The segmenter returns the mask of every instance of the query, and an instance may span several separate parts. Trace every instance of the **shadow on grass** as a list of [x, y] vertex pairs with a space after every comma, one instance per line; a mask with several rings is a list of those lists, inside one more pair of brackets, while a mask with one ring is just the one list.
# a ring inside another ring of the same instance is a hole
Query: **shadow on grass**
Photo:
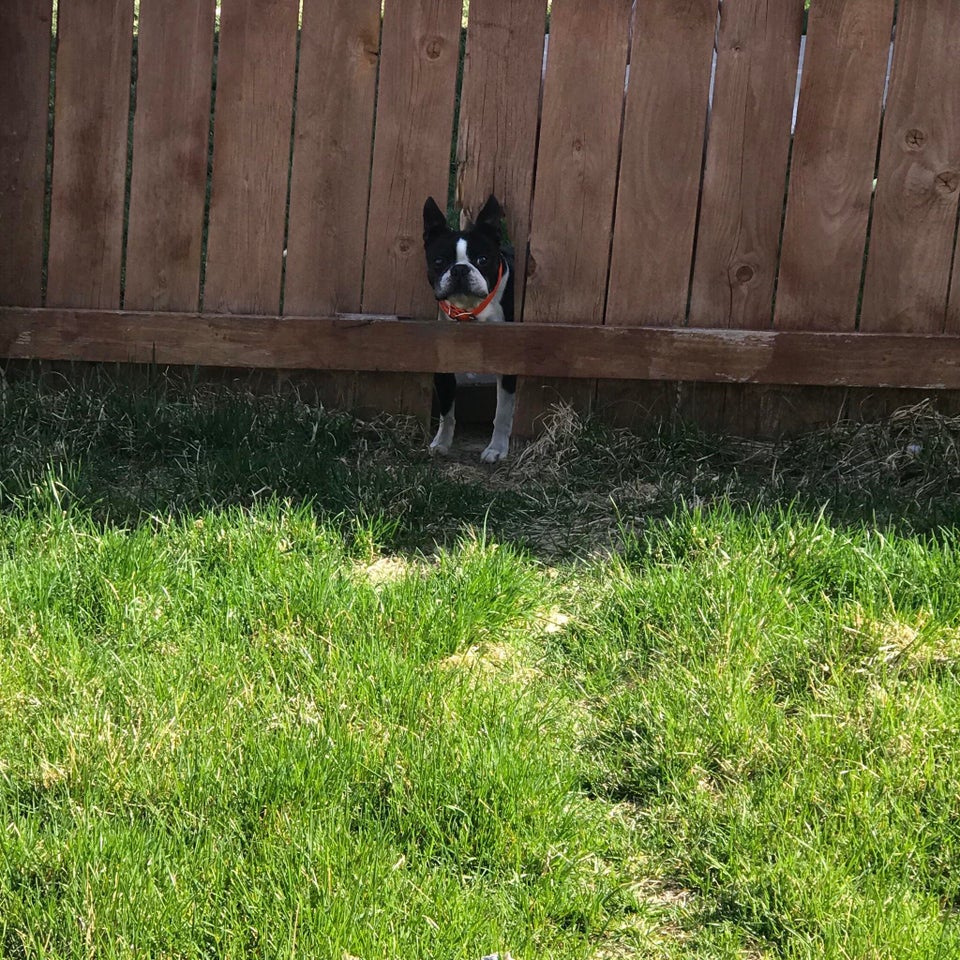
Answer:
[[68, 378], [30, 372], [4, 381], [0, 398], [0, 507], [22, 509], [51, 499], [88, 511], [98, 522], [129, 526], [153, 515], [180, 516], [277, 499], [310, 504], [320, 519], [349, 531], [373, 524], [386, 551], [429, 550], [453, 542], [466, 527], [480, 527], [547, 560], [619, 548], [622, 534], [674, 514], [679, 506], [707, 506], [720, 502], [747, 511], [789, 504], [839, 523], [867, 524], [909, 535], [931, 535], [960, 521], [960, 421], [942, 417], [924, 406], [904, 409], [879, 425], [845, 425], [778, 444], [709, 437], [679, 429], [644, 437], [581, 420], [569, 409], [558, 409], [538, 440], [495, 469], [477, 463], [473, 450], [447, 461], [430, 458], [418, 423], [394, 418], [365, 422], [303, 402], [294, 395], [256, 395], [236, 387], [200, 385], [155, 372], [131, 384], [99, 370]]

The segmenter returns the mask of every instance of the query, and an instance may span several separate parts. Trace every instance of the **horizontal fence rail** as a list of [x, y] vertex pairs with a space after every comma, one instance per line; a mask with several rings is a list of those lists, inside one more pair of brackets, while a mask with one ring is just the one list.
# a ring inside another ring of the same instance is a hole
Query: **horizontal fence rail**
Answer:
[[[620, 404], [656, 411], [669, 384], [701, 382], [700, 409], [746, 411], [768, 386], [960, 389], [960, 2], [944, 0], [702, 0], [175, 0], [139, 5], [132, 0], [5, 0], [0, 6], [0, 354], [4, 357], [375, 372], [369, 395], [429, 397], [421, 375], [439, 369], [521, 373], [517, 429], [528, 432], [548, 404], [562, 398], [584, 411]], [[507, 330], [438, 324], [422, 261], [420, 210], [430, 194], [455, 217], [471, 215], [492, 191], [499, 197], [516, 254], [517, 324]], [[833, 417], [836, 406], [826, 391], [796, 399], [800, 420]]]
[[955, 338], [941, 335], [865, 334], [612, 326], [594, 328], [581, 324], [454, 324], [361, 314], [311, 318], [0, 308], [0, 349], [6, 357], [177, 365], [196, 363], [197, 355], [213, 366], [421, 373], [452, 369], [546, 377], [623, 378], [757, 384], [908, 387], [930, 389], [960, 389], [960, 349]]

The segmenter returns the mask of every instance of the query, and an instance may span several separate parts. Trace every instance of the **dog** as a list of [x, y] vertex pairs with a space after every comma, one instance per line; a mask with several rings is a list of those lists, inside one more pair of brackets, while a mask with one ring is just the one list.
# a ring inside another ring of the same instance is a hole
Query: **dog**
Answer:
[[[511, 248], [501, 246], [500, 237], [501, 206], [492, 194], [480, 211], [475, 222], [458, 231], [448, 227], [445, 215], [431, 196], [426, 200], [423, 211], [424, 245], [428, 280], [438, 301], [439, 317], [460, 322], [514, 322], [514, 258]], [[496, 463], [508, 455], [515, 408], [516, 375], [497, 375], [497, 400], [491, 440], [479, 457], [484, 463]], [[440, 408], [439, 428], [429, 447], [432, 453], [445, 454], [449, 452], [455, 429], [456, 376], [451, 373], [436, 373], [433, 380]]]

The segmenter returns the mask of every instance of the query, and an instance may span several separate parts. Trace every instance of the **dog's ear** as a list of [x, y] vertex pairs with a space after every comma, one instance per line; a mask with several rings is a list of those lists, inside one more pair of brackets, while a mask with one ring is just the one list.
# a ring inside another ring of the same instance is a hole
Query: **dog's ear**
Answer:
[[502, 210], [497, 198], [491, 194], [478, 214], [476, 221], [476, 226], [491, 233], [499, 239], [500, 233], [500, 223], [502, 215]]
[[423, 209], [424, 243], [428, 243], [439, 234], [443, 232], [447, 229], [447, 224], [445, 215], [431, 196], [427, 198]]

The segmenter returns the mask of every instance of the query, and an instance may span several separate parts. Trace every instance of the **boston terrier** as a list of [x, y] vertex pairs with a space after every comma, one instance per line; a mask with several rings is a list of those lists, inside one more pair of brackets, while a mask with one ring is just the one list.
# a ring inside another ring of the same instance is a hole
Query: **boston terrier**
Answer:
[[[494, 196], [490, 196], [479, 213], [476, 222], [459, 231], [449, 229], [445, 216], [432, 197], [426, 200], [423, 211], [425, 252], [428, 278], [438, 302], [440, 318], [461, 322], [512, 322], [514, 318], [513, 254], [509, 248], [501, 247], [500, 236], [501, 207]], [[514, 415], [516, 375], [500, 375], [497, 379], [497, 401], [492, 438], [481, 454], [482, 462], [493, 463], [507, 457]], [[451, 373], [438, 373], [433, 377], [440, 410], [439, 430], [430, 445], [431, 452], [445, 454], [450, 450], [455, 428], [456, 376]]]

